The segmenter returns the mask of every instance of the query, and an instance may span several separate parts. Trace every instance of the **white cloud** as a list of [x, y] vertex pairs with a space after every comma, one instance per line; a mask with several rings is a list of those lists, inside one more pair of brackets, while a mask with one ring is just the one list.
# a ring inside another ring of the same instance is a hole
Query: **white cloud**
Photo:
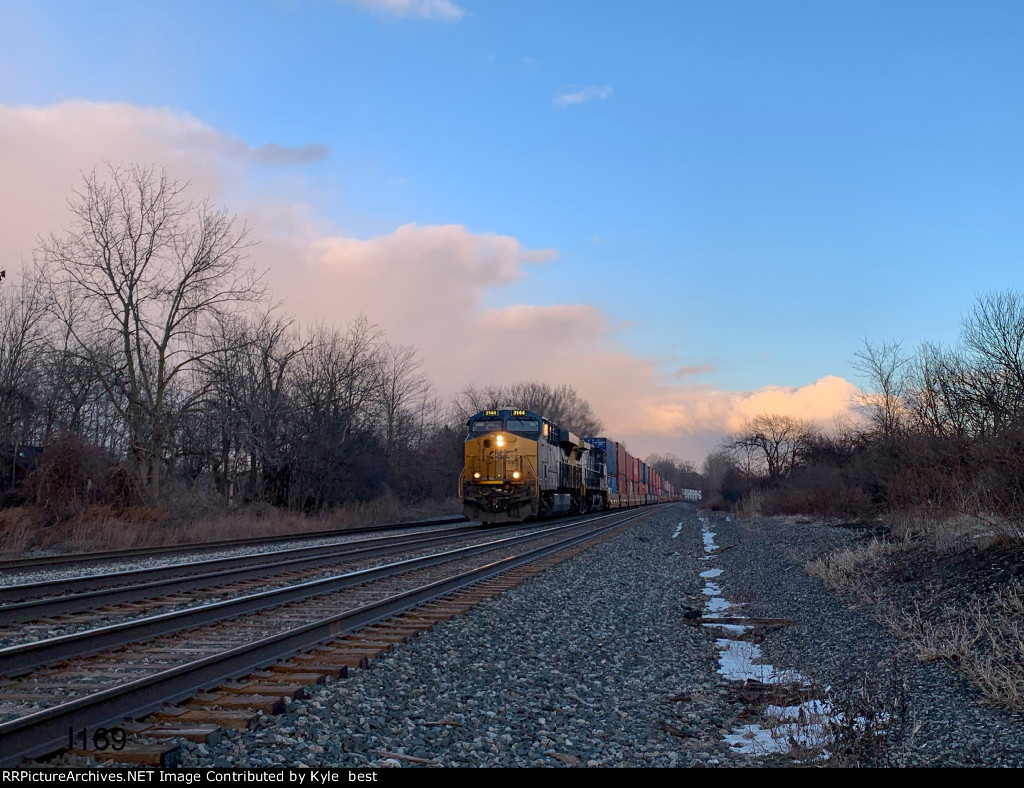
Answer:
[[417, 17], [427, 19], [435, 19], [449, 21], [459, 21], [465, 14], [464, 10], [449, 0], [348, 0], [371, 9], [398, 17]]
[[611, 85], [606, 85], [602, 87], [592, 86], [586, 87], [576, 91], [562, 94], [554, 99], [555, 104], [562, 107], [581, 104], [594, 99], [604, 100], [610, 97], [614, 91]]

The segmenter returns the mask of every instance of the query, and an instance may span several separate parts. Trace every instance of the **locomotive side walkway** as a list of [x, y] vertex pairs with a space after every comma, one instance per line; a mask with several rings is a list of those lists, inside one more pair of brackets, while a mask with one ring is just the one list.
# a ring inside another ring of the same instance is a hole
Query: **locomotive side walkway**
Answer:
[[[894, 732], [915, 730], [914, 736], [886, 749], [875, 744], [871, 756], [890, 765], [1024, 765], [1024, 744], [1017, 737], [1021, 716], [977, 704], [977, 694], [939, 664], [916, 664], [867, 611], [851, 609], [803, 570], [803, 564], [857, 538], [851, 531], [819, 525], [786, 525], [774, 520], [736, 521], [683, 504], [660, 508], [642, 524], [428, 631], [346, 678], [314, 689], [250, 731], [226, 733], [215, 745], [187, 744], [184, 766], [415, 766], [732, 766], [821, 762], [822, 750], [843, 743], [823, 740], [817, 749], [780, 748], [757, 737], [771, 726], [771, 707], [826, 711], [852, 739], [864, 728], [855, 714], [871, 717], [871, 734], [888, 724]], [[762, 655], [756, 662], [773, 664], [782, 689], [730, 679], [752, 649]], [[873, 709], [844, 704], [846, 695], [857, 696], [865, 676]], [[725, 626], [703, 626], [712, 616]], [[894, 677], [904, 688], [894, 695]], [[759, 624], [740, 631], [739, 622]]]

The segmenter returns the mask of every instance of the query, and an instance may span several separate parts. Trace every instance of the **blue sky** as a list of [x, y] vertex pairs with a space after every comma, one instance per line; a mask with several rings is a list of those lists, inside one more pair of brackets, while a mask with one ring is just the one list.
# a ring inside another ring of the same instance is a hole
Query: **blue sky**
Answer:
[[1024, 212], [1022, 2], [532, 2], [520, 0], [427, 0], [424, 18], [419, 0], [280, 0], [207, 3], [0, 1], [0, 104], [45, 107], [72, 99], [172, 109], [250, 146], [326, 144], [329, 155], [279, 173], [273, 166], [248, 172], [246, 185], [289, 179], [334, 231], [360, 239], [389, 233], [401, 225], [464, 225], [472, 232], [512, 236], [528, 249], [557, 249], [558, 260], [529, 267], [523, 279], [485, 291], [484, 307], [590, 303], [617, 328], [607, 340], [632, 354], [653, 358], [661, 373], [687, 367], [714, 367], [691, 380], [730, 391], [804, 385], [830, 374], [853, 380], [850, 360], [863, 338], [952, 341], [977, 292], [1020, 287]]

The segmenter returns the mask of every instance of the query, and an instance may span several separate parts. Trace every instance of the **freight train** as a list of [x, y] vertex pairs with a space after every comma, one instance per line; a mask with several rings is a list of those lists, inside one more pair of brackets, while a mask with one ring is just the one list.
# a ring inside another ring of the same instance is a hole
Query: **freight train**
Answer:
[[639, 459], [631, 456], [623, 445], [605, 437], [579, 437], [536, 412], [524, 409], [498, 408], [481, 411], [468, 420], [460, 492], [467, 518], [489, 524], [519, 522], [553, 515], [582, 513], [679, 500], [700, 500], [700, 491], [676, 489]]

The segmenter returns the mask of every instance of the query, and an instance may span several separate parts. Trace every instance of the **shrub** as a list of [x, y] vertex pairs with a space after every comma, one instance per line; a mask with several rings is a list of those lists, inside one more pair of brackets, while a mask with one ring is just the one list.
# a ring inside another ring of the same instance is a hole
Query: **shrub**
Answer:
[[116, 507], [131, 506], [135, 501], [135, 491], [130, 474], [107, 452], [72, 435], [66, 435], [45, 451], [36, 467], [26, 479], [23, 488], [26, 500], [38, 506], [50, 524], [71, 519], [81, 514], [90, 505], [102, 505]]

